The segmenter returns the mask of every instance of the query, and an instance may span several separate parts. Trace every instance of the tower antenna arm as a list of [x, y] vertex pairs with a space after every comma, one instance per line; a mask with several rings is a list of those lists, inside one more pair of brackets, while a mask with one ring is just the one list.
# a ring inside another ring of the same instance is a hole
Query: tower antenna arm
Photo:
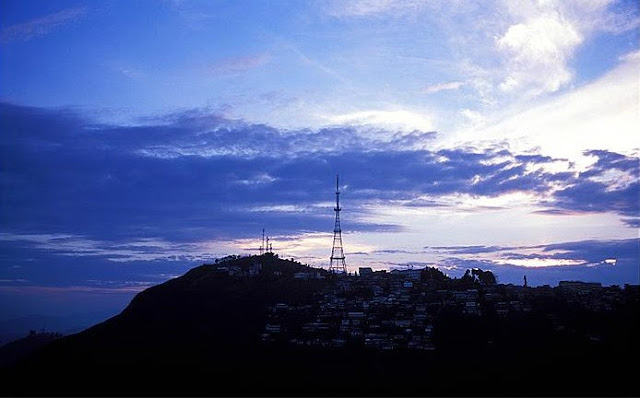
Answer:
[[337, 175], [336, 178], [336, 208], [333, 210], [338, 211], [340, 211], [341, 210], [339, 204], [339, 197], [340, 193], [339, 188], [339, 175]]

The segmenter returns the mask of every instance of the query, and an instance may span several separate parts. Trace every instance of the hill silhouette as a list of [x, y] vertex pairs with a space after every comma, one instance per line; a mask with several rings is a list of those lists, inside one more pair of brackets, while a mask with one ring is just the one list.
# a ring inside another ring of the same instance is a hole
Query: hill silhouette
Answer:
[[62, 334], [55, 332], [48, 332], [44, 331], [38, 332], [31, 330], [27, 336], [15, 340], [0, 347], [0, 369], [3, 368], [9, 367], [21, 360], [53, 340], [62, 337]]
[[[358, 344], [349, 344], [339, 348], [297, 347], [281, 342], [265, 344], [261, 339], [271, 306], [315, 305], [322, 290], [339, 288], [342, 277], [267, 253], [262, 256], [225, 258], [212, 265], [196, 267], [185, 274], [139, 293], [121, 313], [80, 333], [55, 340], [18, 365], [6, 370], [7, 380], [3, 387], [6, 395], [78, 395], [229, 396], [266, 395], [325, 396], [348, 395], [388, 396], [533, 395], [626, 395], [637, 390], [633, 382], [634, 366], [626, 366], [621, 362], [638, 354], [638, 344], [628, 345], [637, 331], [637, 316], [605, 319], [629, 330], [611, 345], [596, 347], [550, 333], [542, 313], [495, 321], [443, 311], [436, 323], [435, 339], [438, 349], [433, 351], [373, 350]], [[494, 345], [482, 344], [489, 333], [498, 336]], [[600, 318], [584, 318], [590, 322], [601, 322]]]
[[[138, 294], [120, 314], [77, 334], [60, 339], [45, 347], [32, 357], [10, 370], [14, 376], [9, 392], [13, 394], [41, 395], [60, 394], [82, 395], [130, 393], [136, 395], [142, 393], [157, 395], [219, 391], [229, 393], [249, 391], [228, 385], [229, 381], [237, 378], [236, 372], [258, 371], [255, 361], [264, 351], [259, 339], [264, 324], [267, 306], [281, 302], [292, 303], [311, 303], [314, 294], [331, 282], [331, 276], [323, 270], [313, 270], [326, 275], [326, 279], [295, 280], [294, 273], [310, 271], [308, 266], [267, 254], [260, 257], [230, 258], [215, 265], [202, 265], [191, 270], [182, 276], [150, 288]], [[256, 277], [238, 277], [219, 270], [225, 266], [245, 269], [257, 262], [261, 263], [262, 271]], [[48, 382], [34, 384], [29, 380], [32, 375], [45, 376]], [[264, 366], [270, 369], [277, 358], [264, 358]]]

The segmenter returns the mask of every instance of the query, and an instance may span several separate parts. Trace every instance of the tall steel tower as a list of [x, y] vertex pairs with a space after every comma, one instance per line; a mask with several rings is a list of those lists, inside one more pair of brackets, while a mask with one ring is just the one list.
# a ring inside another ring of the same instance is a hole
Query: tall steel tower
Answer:
[[339, 188], [339, 175], [336, 176], [336, 206], [334, 210], [336, 214], [333, 241], [333, 245], [330, 260], [329, 271], [339, 273], [347, 273], [345, 258], [343, 248], [341, 233], [340, 219], [339, 215], [341, 210], [339, 203], [339, 197], [340, 193]]

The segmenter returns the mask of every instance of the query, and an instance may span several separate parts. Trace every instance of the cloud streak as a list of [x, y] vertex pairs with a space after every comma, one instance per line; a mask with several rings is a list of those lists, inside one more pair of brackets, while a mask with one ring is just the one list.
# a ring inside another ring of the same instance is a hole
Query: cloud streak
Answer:
[[426, 94], [430, 94], [437, 93], [442, 91], [457, 90], [462, 87], [466, 83], [458, 81], [451, 82], [438, 84], [427, 86], [421, 91]]
[[68, 8], [51, 14], [22, 23], [13, 25], [3, 28], [0, 37], [0, 42], [5, 43], [13, 41], [27, 41], [37, 37], [44, 36], [65, 25], [81, 18], [87, 13], [88, 8], [85, 6], [79, 6]]
[[240, 74], [255, 69], [264, 65], [269, 62], [270, 57], [266, 54], [258, 54], [258, 55], [231, 57], [216, 62], [207, 67], [207, 73], [214, 76], [223, 76]]

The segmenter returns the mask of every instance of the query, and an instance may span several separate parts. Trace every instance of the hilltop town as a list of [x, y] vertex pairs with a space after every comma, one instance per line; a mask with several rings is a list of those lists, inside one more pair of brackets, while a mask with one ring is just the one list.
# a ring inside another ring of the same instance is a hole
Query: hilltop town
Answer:
[[[487, 349], [506, 343], [505, 339], [516, 340], [517, 335], [506, 335], [499, 327], [510, 327], [517, 322], [522, 324], [535, 323], [538, 339], [567, 340], [593, 346], [609, 344], [616, 328], [624, 329], [623, 317], [638, 308], [640, 293], [638, 285], [604, 286], [599, 283], [576, 281], [561, 281], [557, 287], [497, 284], [492, 272], [476, 269], [469, 270], [462, 278], [450, 278], [436, 268], [378, 271], [362, 266], [357, 274], [332, 273], [321, 269], [309, 267], [288, 276], [299, 284], [325, 282], [311, 303], [298, 304], [285, 302], [275, 303], [266, 309], [266, 320], [260, 339], [266, 344], [335, 348], [353, 345], [382, 350], [436, 350], [439, 345], [447, 345], [448, 336], [443, 336], [444, 320], [460, 324], [473, 325], [482, 337], [477, 343]], [[262, 264], [275, 256], [271, 252], [260, 256], [247, 257], [244, 266], [228, 263], [228, 259], [237, 260], [237, 256], [221, 260], [212, 266], [216, 272], [237, 278], [253, 278], [267, 272], [278, 278], [284, 272], [276, 268], [263, 269]]]

